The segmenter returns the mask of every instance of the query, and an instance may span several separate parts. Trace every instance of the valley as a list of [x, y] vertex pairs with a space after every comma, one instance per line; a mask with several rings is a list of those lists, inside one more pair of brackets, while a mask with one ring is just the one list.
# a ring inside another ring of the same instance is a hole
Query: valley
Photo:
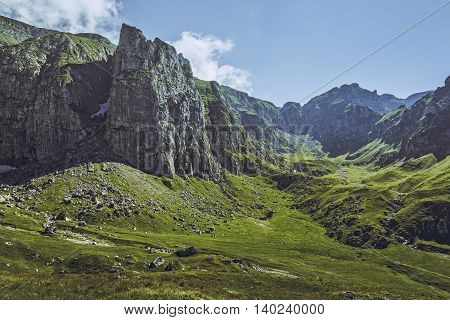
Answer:
[[[228, 175], [219, 183], [193, 178], [187, 180], [155, 177], [124, 165], [113, 163], [94, 164], [77, 167], [33, 180], [29, 184], [1, 189], [0, 199], [8, 199], [0, 204], [0, 232], [2, 252], [0, 259], [0, 295], [4, 298], [34, 299], [38, 298], [91, 299], [105, 298], [124, 299], [316, 299], [381, 299], [448, 298], [450, 275], [448, 267], [448, 246], [426, 241], [420, 243], [444, 249], [446, 253], [420, 251], [404, 244], [393, 244], [382, 250], [348, 246], [328, 236], [326, 229], [314, 220], [314, 216], [298, 208], [298, 192], [280, 190], [273, 179], [263, 176], [255, 177]], [[344, 167], [352, 184], [365, 176], [364, 168]], [[174, 253], [191, 245], [198, 250], [198, 254], [180, 258]], [[158, 255], [166, 261], [163, 266], [153, 269], [148, 266]], [[48, 235], [42, 235], [49, 220], [54, 228]], [[164, 267], [171, 262], [176, 262], [176, 269], [164, 272]], [[363, 215], [358, 219], [374, 219]], [[274, 214], [266, 219], [269, 211]]]
[[450, 76], [436, 90], [414, 93], [405, 99], [364, 89], [355, 83], [334, 88], [305, 103], [286, 102], [281, 108], [233, 88], [195, 77], [190, 64], [173, 46], [157, 38], [149, 41], [138, 28], [123, 24], [118, 46], [98, 34], [62, 32], [38, 28], [0, 15], [0, 299], [449, 299], [450, 295]]

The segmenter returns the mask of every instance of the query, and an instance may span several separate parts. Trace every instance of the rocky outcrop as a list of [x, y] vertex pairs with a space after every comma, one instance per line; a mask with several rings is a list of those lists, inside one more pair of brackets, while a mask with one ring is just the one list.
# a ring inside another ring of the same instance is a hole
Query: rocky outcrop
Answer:
[[403, 105], [411, 106], [411, 105], [428, 93], [429, 92], [425, 92], [414, 94], [405, 99], [401, 99], [389, 94], [378, 95], [377, 90], [371, 91], [361, 88], [356, 82], [349, 85], [345, 84], [340, 87], [336, 87], [325, 93], [310, 100], [310, 103], [317, 104], [334, 104], [342, 102], [369, 107], [371, 108], [380, 114], [384, 114]]
[[32, 38], [38, 37], [42, 37], [50, 34], [57, 33], [57, 31], [35, 27], [19, 21], [2, 16], [0, 16], [0, 46], [7, 45], [12, 45], [17, 44], [25, 40]]
[[329, 104], [329, 101], [322, 101], [314, 99], [303, 106], [293, 103], [285, 104], [281, 112], [285, 120], [285, 130], [291, 133], [298, 134], [309, 134], [322, 144], [324, 151], [329, 152], [331, 156], [335, 156], [356, 150], [370, 142], [370, 138], [368, 134], [380, 117], [377, 113], [370, 108], [363, 106], [354, 105], [343, 102]]
[[98, 110], [100, 104], [106, 101], [111, 81], [108, 59], [115, 47], [107, 40], [96, 40], [69, 34], [52, 32], [44, 37], [29, 39], [18, 44], [0, 48], [0, 164], [4, 164], [17, 166], [29, 162], [48, 158], [58, 153], [87, 136], [92, 128], [90, 115]]
[[171, 177], [175, 174], [182, 176], [198, 176], [207, 177], [215, 175], [216, 165], [211, 154], [204, 115], [204, 106], [195, 85], [189, 62], [171, 46], [158, 39], [151, 41], [146, 39], [140, 30], [123, 24], [119, 44], [113, 59], [113, 82], [107, 119], [107, 139], [113, 150], [127, 162], [137, 168], [150, 173]]
[[218, 83], [214, 81], [209, 82], [196, 80], [198, 90], [205, 104], [206, 112], [206, 119], [208, 136], [212, 153], [215, 160], [222, 167], [234, 173], [238, 174], [242, 172], [245, 167], [238, 158], [236, 154], [244, 154], [249, 152], [249, 143], [247, 134], [241, 124], [238, 117], [227, 104]]
[[370, 134], [372, 139], [381, 139], [384, 143], [393, 145], [398, 148], [398, 158], [416, 158], [424, 155], [430, 153], [434, 154], [438, 160], [445, 158], [450, 152], [450, 77], [446, 79], [445, 86], [439, 88], [425, 96], [414, 104], [411, 108], [402, 107], [387, 114], [375, 125]]
[[238, 112], [243, 112], [257, 115], [266, 121], [270, 125], [274, 126], [278, 126], [282, 123], [283, 119], [280, 113], [280, 109], [276, 107], [273, 103], [252, 97], [247, 94], [247, 93], [236, 90], [226, 86], [221, 86], [222, 91], [226, 102], [229, 106]]
[[[304, 128], [302, 124], [303, 122], [303, 117], [302, 106], [298, 103], [292, 102], [288, 102], [283, 105], [281, 110], [281, 114], [283, 119], [282, 126], [283, 130], [291, 134], [307, 134], [308, 132], [307, 128]], [[302, 131], [306, 129], [306, 132]]]

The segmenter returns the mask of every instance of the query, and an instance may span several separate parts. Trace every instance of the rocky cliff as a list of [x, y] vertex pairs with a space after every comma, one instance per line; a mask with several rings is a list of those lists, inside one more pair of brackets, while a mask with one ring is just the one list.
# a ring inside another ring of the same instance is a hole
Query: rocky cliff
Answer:
[[291, 133], [298, 134], [309, 134], [322, 144], [324, 151], [329, 152], [331, 156], [335, 156], [354, 151], [371, 141], [368, 134], [380, 117], [377, 113], [370, 108], [341, 102], [331, 104], [327, 101], [315, 100], [313, 100], [303, 106], [293, 103], [288, 103], [284, 105], [281, 111], [285, 120], [285, 125], [284, 130]]
[[45, 159], [54, 155], [87, 136], [92, 128], [90, 116], [98, 110], [100, 104], [106, 101], [111, 81], [108, 60], [115, 47], [106, 39], [95, 39], [63, 33], [51, 32], [43, 37], [31, 38], [14, 45], [0, 47], [0, 163], [18, 165], [32, 161]]
[[238, 112], [243, 113], [255, 114], [262, 118], [270, 125], [275, 126], [279, 126], [282, 121], [282, 117], [280, 113], [280, 109], [276, 107], [273, 103], [250, 96], [246, 93], [234, 89], [226, 86], [221, 86], [222, 91], [226, 102], [229, 106]]
[[0, 46], [17, 44], [27, 39], [38, 37], [42, 37], [50, 34], [57, 33], [57, 31], [35, 27], [19, 21], [2, 16], [0, 16]]
[[204, 106], [195, 85], [189, 62], [176, 52], [173, 47], [158, 39], [154, 41], [147, 40], [139, 29], [123, 24], [119, 44], [113, 58], [113, 82], [109, 105], [106, 136], [114, 151], [132, 165], [144, 171], [158, 175], [171, 176], [175, 174], [182, 176], [200, 176], [207, 177], [215, 174], [216, 168], [210, 149], [204, 115]]
[[385, 143], [397, 147], [398, 153], [397, 158], [415, 158], [429, 153], [433, 153], [439, 161], [445, 158], [450, 152], [450, 77], [445, 80], [445, 85], [428, 94], [418, 101], [410, 108], [400, 108], [391, 112], [378, 121], [370, 134], [371, 138], [376, 139], [380, 139]]
[[403, 105], [409, 106], [413, 104], [418, 100], [428, 93], [428, 92], [417, 93], [412, 95], [405, 99], [398, 98], [390, 94], [386, 94], [378, 95], [377, 90], [371, 91], [361, 88], [356, 82], [349, 85], [345, 84], [340, 87], [336, 87], [323, 94], [311, 99], [310, 103], [317, 104], [333, 104], [341, 102], [351, 103], [357, 105], [366, 106], [371, 108], [380, 114], [384, 114]]
[[234, 173], [238, 174], [245, 171], [245, 166], [236, 155], [248, 153], [251, 146], [246, 133], [239, 119], [226, 102], [218, 83], [214, 81], [209, 82], [196, 79], [196, 84], [205, 105], [205, 113], [208, 136], [212, 153], [215, 160], [222, 167]]
[[[321, 143], [324, 150], [333, 156], [355, 151], [364, 146], [368, 150], [375, 146], [381, 153], [389, 150], [389, 160], [417, 157], [432, 152], [439, 160], [449, 154], [449, 83], [433, 92], [422, 92], [402, 100], [390, 95], [382, 95], [360, 88], [358, 84], [344, 85], [314, 98], [303, 106], [293, 102], [286, 103], [281, 110], [271, 103], [214, 82], [194, 81], [189, 62], [176, 52], [174, 48], [158, 39], [150, 41], [137, 29], [124, 24], [118, 49], [106, 39], [96, 34], [71, 34], [38, 28], [0, 16], [0, 147], [0, 165], [19, 166], [27, 163], [51, 158], [82, 142], [102, 144], [105, 138], [113, 157], [152, 174], [171, 176], [175, 174], [182, 176], [216, 177], [220, 166], [233, 172], [258, 172], [249, 167], [248, 160], [277, 164], [282, 157], [278, 154], [306, 149], [319, 152], [316, 144], [304, 143], [312, 137]], [[414, 105], [390, 111], [382, 117], [374, 110], [383, 113], [401, 104]], [[349, 158], [361, 157], [364, 150]], [[102, 139], [93, 139], [94, 134]]]

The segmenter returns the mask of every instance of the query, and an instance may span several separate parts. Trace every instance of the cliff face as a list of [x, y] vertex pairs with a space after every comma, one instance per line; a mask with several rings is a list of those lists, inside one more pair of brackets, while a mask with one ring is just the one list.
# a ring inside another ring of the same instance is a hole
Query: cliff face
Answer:
[[27, 39], [38, 37], [42, 37], [50, 34], [57, 33], [57, 31], [40, 28], [35, 27], [19, 21], [2, 16], [0, 16], [0, 46], [7, 45], [12, 45], [17, 44]]
[[371, 133], [371, 137], [374, 139], [378, 138], [388, 144], [392, 144], [398, 147], [398, 156], [409, 158], [419, 157], [432, 152], [438, 160], [445, 158], [450, 152], [450, 76], [445, 82], [444, 86], [425, 96], [410, 108], [401, 108], [394, 111], [384, 117], [375, 126]]
[[264, 120], [268, 125], [275, 126], [279, 126], [283, 121], [282, 117], [280, 113], [280, 109], [276, 107], [273, 103], [249, 96], [247, 93], [243, 92], [230, 88], [226, 86], [221, 86], [222, 91], [226, 102], [230, 107], [240, 113], [256, 114]]
[[303, 127], [304, 115], [302, 111], [302, 106], [298, 103], [292, 102], [288, 102], [283, 105], [281, 110], [281, 114], [283, 119], [282, 122], [282, 126], [283, 130], [291, 134], [306, 134], [308, 130]]
[[147, 172], [159, 175], [170, 176], [177, 174], [181, 176], [210, 176], [215, 174], [216, 168], [210, 149], [205, 122], [203, 104], [195, 85], [189, 62], [176, 52], [173, 47], [157, 39], [153, 42], [146, 39], [140, 30], [123, 24], [119, 45], [113, 57], [113, 80], [107, 122], [107, 139], [115, 152], [135, 167]]
[[98, 110], [99, 106], [107, 97], [110, 84], [109, 66], [107, 60], [114, 50], [114, 46], [106, 40], [97, 40], [69, 34], [52, 32], [42, 38], [32, 38], [11, 46], [0, 47], [0, 162], [13, 165], [19, 165], [27, 162], [44, 159], [54, 155], [85, 137], [90, 131], [90, 115]]
[[349, 152], [355, 151], [370, 141], [369, 132], [380, 117], [377, 113], [370, 108], [363, 106], [354, 105], [343, 102], [329, 104], [328, 101], [312, 101], [303, 106], [293, 103], [286, 104], [281, 111], [285, 120], [285, 131], [296, 134], [309, 134], [316, 139], [322, 144], [324, 151], [329, 152], [331, 156], [335, 156]]
[[362, 88], [356, 83], [354, 83], [349, 85], [345, 84], [340, 87], [336, 87], [325, 93], [310, 100], [310, 103], [317, 104], [333, 104], [341, 102], [369, 107], [371, 108], [380, 114], [384, 114], [403, 105], [409, 106], [413, 104], [429, 92], [416, 93], [405, 99], [398, 98], [390, 94], [386, 94], [378, 95], [377, 90], [371, 91]]
[[196, 80], [197, 87], [204, 102], [206, 111], [205, 109], [208, 136], [212, 153], [215, 160], [221, 167], [226, 169], [233, 173], [238, 174], [245, 170], [245, 165], [237, 158], [236, 154], [244, 154], [248, 152], [250, 145], [247, 134], [241, 124], [239, 119], [226, 102], [218, 83], [213, 81], [209, 82]]

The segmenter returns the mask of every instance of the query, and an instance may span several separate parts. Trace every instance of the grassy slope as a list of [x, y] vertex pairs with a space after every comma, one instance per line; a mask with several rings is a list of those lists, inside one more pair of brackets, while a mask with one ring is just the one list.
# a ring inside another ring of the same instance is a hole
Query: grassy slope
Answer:
[[[322, 163], [321, 167], [329, 170], [316, 174], [308, 174], [298, 173], [293, 184], [288, 189], [296, 198], [296, 206], [300, 209], [310, 213], [327, 228], [330, 235], [345, 243], [354, 245], [371, 246], [375, 245], [379, 239], [386, 239], [391, 242], [395, 241], [395, 235], [388, 234], [381, 223], [388, 215], [400, 223], [396, 230], [397, 234], [412, 242], [419, 232], [418, 227], [432, 217], [426, 209], [426, 203], [448, 204], [450, 202], [448, 184], [450, 177], [450, 156], [438, 163], [431, 154], [417, 159], [404, 162], [398, 162], [390, 166], [382, 168], [376, 168], [372, 165], [364, 166], [357, 166], [344, 160], [340, 159]], [[337, 165], [338, 170], [332, 169]], [[364, 234], [364, 241], [360, 241]]]
[[[272, 181], [266, 178], [230, 175], [220, 184], [197, 179], [182, 180], [178, 178], [171, 180], [157, 178], [128, 167], [116, 164], [95, 164], [88, 167], [77, 167], [50, 177], [39, 178], [25, 186], [0, 191], [0, 195], [13, 194], [25, 199], [10, 206], [0, 203], [0, 294], [0, 298], [140, 298], [144, 299], [197, 298], [347, 298], [449, 298], [450, 277], [448, 257], [414, 250], [402, 245], [392, 246], [385, 250], [361, 249], [346, 246], [325, 235], [325, 230], [308, 215], [293, 208], [294, 201], [291, 194], [277, 189]], [[169, 261], [180, 260], [185, 269], [171, 272], [148, 269], [145, 265], [158, 255]], [[64, 212], [71, 220], [56, 222], [59, 231], [53, 236], [41, 236], [45, 214], [55, 216]], [[172, 253], [152, 253], [147, 247], [175, 250], [190, 245], [200, 249], [200, 255], [179, 259]], [[63, 204], [63, 197], [75, 190], [86, 193], [104, 188], [108, 191], [88, 199], [72, 200], [72, 204]], [[120, 262], [124, 270], [118, 274], [108, 273], [109, 267]], [[94, 208], [93, 201], [106, 203], [114, 198], [115, 209], [106, 206]], [[275, 212], [273, 219], [261, 220], [270, 209]], [[92, 215], [77, 215], [84, 208], [91, 207]], [[213, 230], [209, 233], [196, 234], [193, 229]], [[88, 221], [86, 226], [79, 228], [77, 219]], [[229, 259], [244, 259], [243, 263], [230, 263]], [[132, 208], [131, 212], [123, 211], [125, 207]], [[95, 240], [98, 245], [86, 244]]]

